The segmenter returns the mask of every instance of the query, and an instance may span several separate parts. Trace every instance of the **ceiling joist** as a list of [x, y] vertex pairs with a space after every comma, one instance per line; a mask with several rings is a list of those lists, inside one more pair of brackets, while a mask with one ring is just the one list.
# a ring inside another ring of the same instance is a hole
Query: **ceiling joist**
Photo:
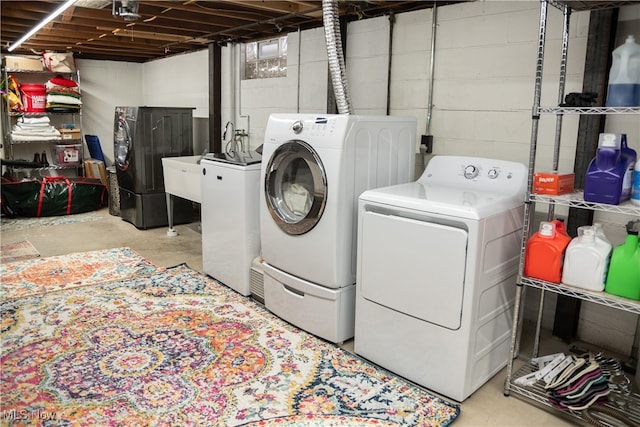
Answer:
[[[64, 51], [73, 51], [76, 58], [142, 62], [181, 53], [204, 49], [211, 43], [221, 44], [252, 41], [281, 36], [290, 32], [322, 26], [322, 2], [318, 0], [309, 1], [301, 0], [284, 1], [226, 0], [137, 1], [139, 19], [128, 21], [112, 14], [112, 0], [78, 0], [78, 2], [16, 49], [12, 54], [31, 54], [47, 50]], [[7, 55], [7, 48], [61, 5], [61, 0], [38, 0], [30, 1], [2, 0], [0, 29], [2, 52]], [[341, 1], [339, 2], [341, 19], [353, 20], [417, 10], [461, 1]]]

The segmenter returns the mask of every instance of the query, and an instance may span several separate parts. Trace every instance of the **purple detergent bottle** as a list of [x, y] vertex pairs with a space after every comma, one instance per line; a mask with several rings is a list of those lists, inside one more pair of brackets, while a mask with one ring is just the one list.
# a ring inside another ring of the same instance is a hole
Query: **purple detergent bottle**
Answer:
[[585, 180], [584, 195], [584, 201], [617, 205], [629, 199], [632, 187], [634, 167], [636, 160], [636, 152], [627, 146], [626, 134], [618, 134], [604, 133], [600, 135], [596, 156], [590, 163]]

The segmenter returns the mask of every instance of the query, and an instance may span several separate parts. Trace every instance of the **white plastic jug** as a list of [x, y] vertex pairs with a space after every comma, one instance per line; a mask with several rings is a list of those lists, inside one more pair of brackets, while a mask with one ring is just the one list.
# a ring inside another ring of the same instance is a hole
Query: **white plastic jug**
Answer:
[[596, 229], [585, 227], [580, 235], [572, 240], [568, 246], [565, 255], [562, 279], [562, 283], [573, 286], [595, 291], [604, 291], [607, 272], [612, 249], [612, 245], [608, 242], [596, 236]]
[[624, 44], [616, 48], [612, 54], [612, 64], [609, 75], [607, 99], [606, 104], [607, 107], [629, 107], [640, 106], [640, 45], [636, 43], [633, 35], [629, 35]]
[[593, 230], [595, 237], [600, 239], [607, 243], [607, 244], [612, 245], [604, 233], [604, 229], [603, 224], [598, 222], [594, 222], [593, 225], [589, 226], [588, 225], [579, 227], [577, 229], [577, 237], [583, 236], [585, 231], [590, 229]]

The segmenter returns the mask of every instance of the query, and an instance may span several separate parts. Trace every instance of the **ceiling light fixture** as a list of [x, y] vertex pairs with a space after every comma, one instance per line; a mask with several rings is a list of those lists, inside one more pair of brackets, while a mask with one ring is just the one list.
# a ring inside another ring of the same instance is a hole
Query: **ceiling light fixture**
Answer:
[[142, 17], [138, 13], [139, 4], [138, 4], [137, 0], [113, 0], [112, 12], [113, 16], [123, 17], [125, 21], [134, 21]]
[[75, 3], [78, 0], [67, 0], [66, 2], [54, 11], [23, 36], [16, 42], [9, 47], [7, 51], [11, 52], [21, 45], [46, 25]]

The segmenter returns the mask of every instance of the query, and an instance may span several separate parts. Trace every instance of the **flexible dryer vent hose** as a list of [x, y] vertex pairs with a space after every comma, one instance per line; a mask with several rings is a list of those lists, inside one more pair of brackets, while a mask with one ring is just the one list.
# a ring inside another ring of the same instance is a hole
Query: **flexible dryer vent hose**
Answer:
[[347, 81], [345, 64], [340, 33], [338, 0], [323, 0], [322, 4], [323, 10], [323, 19], [330, 75], [334, 90], [338, 111], [341, 114], [352, 114], [351, 105]]

